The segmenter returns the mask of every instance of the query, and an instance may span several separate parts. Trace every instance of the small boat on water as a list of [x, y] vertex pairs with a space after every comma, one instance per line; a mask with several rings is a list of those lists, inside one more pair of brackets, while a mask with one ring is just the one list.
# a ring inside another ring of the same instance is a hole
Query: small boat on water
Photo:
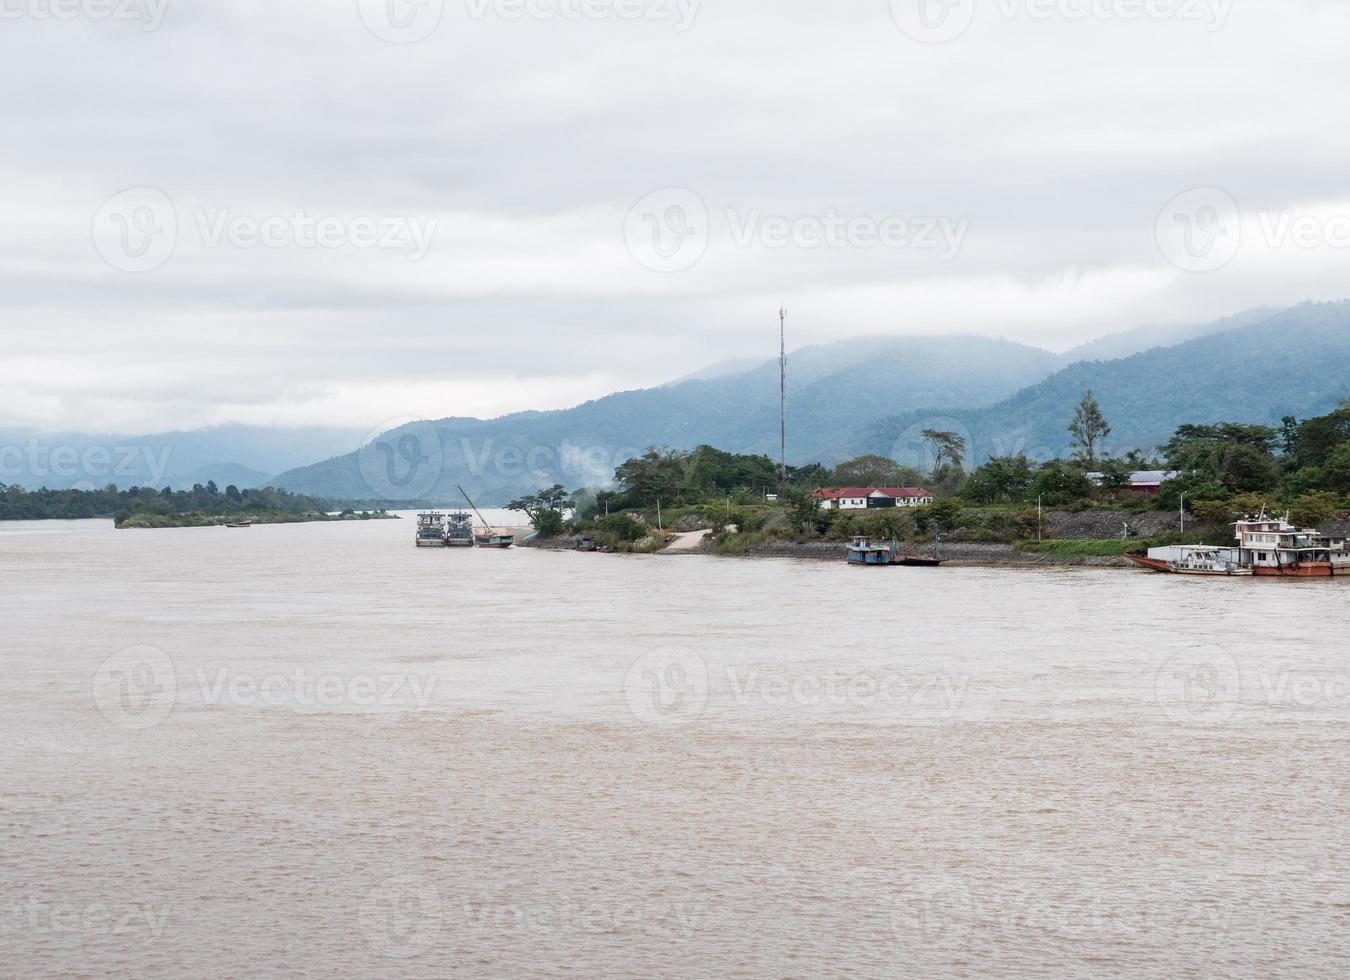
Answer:
[[415, 536], [416, 546], [420, 548], [434, 547], [441, 548], [446, 547], [445, 528], [445, 516], [438, 512], [423, 512], [418, 515]]
[[946, 562], [936, 553], [931, 557], [907, 554], [900, 551], [897, 539], [893, 537], [889, 543], [875, 542], [865, 537], [856, 537], [848, 547], [847, 562], [852, 565], [871, 566], [938, 567]]
[[515, 538], [513, 534], [499, 531], [486, 530], [475, 535], [475, 542], [479, 548], [509, 549], [515, 545]]
[[250, 518], [240, 521], [226, 524], [225, 527], [230, 528], [248, 528], [253, 526], [253, 522]]

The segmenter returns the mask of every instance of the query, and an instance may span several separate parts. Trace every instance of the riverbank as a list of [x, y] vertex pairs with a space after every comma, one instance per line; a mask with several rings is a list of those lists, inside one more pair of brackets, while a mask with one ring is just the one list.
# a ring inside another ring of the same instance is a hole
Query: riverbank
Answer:
[[[1012, 543], [943, 542], [940, 555], [952, 566], [1001, 566], [1034, 567], [1041, 566], [1115, 568], [1134, 568], [1128, 560], [1119, 556], [1086, 556], [1039, 554], [1021, 551]], [[847, 554], [847, 543], [828, 541], [800, 541], [777, 540], [754, 544], [741, 551], [731, 552], [719, 550], [704, 531], [673, 535], [671, 544], [654, 554], [665, 556], [701, 555], [730, 558], [785, 558], [832, 562], [844, 562]], [[556, 538], [521, 542], [522, 546], [557, 551], [576, 551], [580, 537], [564, 536]], [[931, 553], [931, 545], [911, 545], [912, 553], [924, 555]]]
[[155, 529], [245, 525], [256, 525], [383, 520], [400, 520], [399, 516], [385, 512], [348, 512], [339, 514], [275, 512], [271, 513], [231, 514], [134, 514], [114, 524], [119, 529]]

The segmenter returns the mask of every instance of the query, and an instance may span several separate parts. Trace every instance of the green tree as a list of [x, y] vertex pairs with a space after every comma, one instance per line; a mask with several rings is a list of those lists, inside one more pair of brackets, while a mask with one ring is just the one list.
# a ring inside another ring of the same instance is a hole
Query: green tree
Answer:
[[986, 504], [1026, 501], [1033, 478], [1032, 465], [1024, 453], [1015, 455], [992, 457], [974, 471], [962, 489], [962, 497], [975, 503]]
[[1092, 484], [1081, 467], [1063, 460], [1051, 460], [1041, 466], [1037, 472], [1031, 487], [1031, 496], [1043, 496], [1045, 504], [1062, 505], [1073, 503], [1087, 498], [1093, 489]]
[[685, 485], [685, 470], [690, 454], [676, 450], [651, 447], [640, 457], [628, 460], [616, 469], [615, 480], [629, 498], [640, 504], [650, 504], [659, 499], [672, 499], [680, 494]]
[[524, 496], [510, 502], [507, 506], [508, 510], [525, 513], [541, 535], [546, 536], [545, 528], [553, 528], [552, 534], [560, 533], [563, 523], [562, 511], [571, 496], [563, 485], [554, 485], [537, 493]]
[[1299, 497], [1290, 508], [1290, 519], [1292, 523], [1307, 528], [1318, 528], [1335, 519], [1339, 511], [1339, 501], [1336, 494], [1325, 492], [1318, 492]]
[[943, 469], [945, 464], [957, 469], [962, 467], [967, 446], [965, 438], [956, 432], [931, 429], [924, 429], [921, 434], [935, 460], [933, 474], [936, 478]]
[[829, 485], [837, 487], [891, 487], [920, 486], [924, 478], [917, 470], [900, 464], [892, 459], [878, 455], [865, 455], [840, 464], [831, 471], [828, 478]]
[[1096, 465], [1096, 451], [1099, 444], [1111, 434], [1111, 427], [1104, 416], [1092, 390], [1088, 389], [1083, 395], [1068, 428], [1077, 456], [1091, 465]]

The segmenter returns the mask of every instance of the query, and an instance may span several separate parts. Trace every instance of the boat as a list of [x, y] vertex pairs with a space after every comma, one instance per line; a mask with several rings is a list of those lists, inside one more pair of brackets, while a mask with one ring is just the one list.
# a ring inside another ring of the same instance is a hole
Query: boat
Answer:
[[445, 546], [453, 548], [472, 548], [474, 544], [474, 536], [471, 516], [465, 512], [457, 511], [450, 514], [447, 519], [445, 534]]
[[230, 528], [248, 528], [253, 526], [253, 522], [251, 518], [240, 521], [226, 524], [225, 527]]
[[850, 565], [889, 566], [898, 563], [899, 554], [897, 542], [893, 539], [890, 543], [878, 543], [864, 537], [856, 537], [848, 547], [847, 561]]
[[1350, 556], [1345, 539], [1289, 524], [1288, 518], [1272, 518], [1263, 513], [1254, 518], [1249, 517], [1234, 524], [1242, 565], [1250, 567], [1256, 576], [1307, 577], [1325, 577], [1350, 576]]
[[848, 547], [847, 560], [849, 564], [869, 566], [926, 567], [939, 567], [946, 561], [938, 556], [936, 543], [934, 555], [930, 557], [908, 554], [900, 551], [897, 539], [893, 537], [889, 543], [879, 543], [865, 537], [856, 537]]
[[438, 512], [424, 512], [418, 514], [415, 538], [417, 547], [446, 547], [445, 528], [445, 516]]
[[1184, 557], [1167, 563], [1168, 571], [1177, 574], [1203, 576], [1253, 576], [1253, 570], [1249, 567], [1245, 567], [1223, 554], [1220, 549], [1209, 549], [1198, 547], [1187, 549]]
[[1292, 525], [1286, 518], [1273, 518], [1263, 514], [1234, 522], [1235, 546], [1223, 547], [1201, 544], [1154, 548], [1144, 552], [1129, 553], [1125, 557], [1135, 564], [1159, 572], [1177, 574], [1198, 574], [1253, 575], [1259, 577], [1325, 577], [1350, 576], [1350, 556], [1345, 539]]
[[472, 534], [472, 542], [481, 548], [504, 550], [512, 548], [515, 543], [515, 535], [489, 526], [481, 513], [462, 487], [457, 485], [460, 492], [476, 515], [483, 526], [482, 530]]

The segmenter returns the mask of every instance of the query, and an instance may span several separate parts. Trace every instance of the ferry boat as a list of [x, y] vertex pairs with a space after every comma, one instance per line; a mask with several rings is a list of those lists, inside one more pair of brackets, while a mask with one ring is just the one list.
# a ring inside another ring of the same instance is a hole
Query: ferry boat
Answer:
[[416, 546], [420, 548], [427, 547], [446, 547], [444, 515], [438, 512], [425, 512], [418, 515], [416, 530]]
[[472, 548], [475, 544], [471, 517], [465, 512], [454, 512], [449, 515], [445, 532], [445, 546], [455, 548]]
[[1350, 556], [1345, 539], [1294, 526], [1285, 518], [1272, 518], [1264, 514], [1234, 522], [1236, 546], [1226, 548], [1200, 544], [1149, 549], [1148, 554], [1132, 553], [1125, 556], [1134, 563], [1158, 572], [1198, 574], [1191, 568], [1203, 566], [1207, 560], [1215, 565], [1234, 566], [1241, 570], [1230, 574], [1249, 574], [1260, 577], [1325, 577], [1350, 576]]
[[1346, 549], [1346, 540], [1323, 534], [1316, 530], [1300, 528], [1289, 523], [1287, 519], [1269, 518], [1264, 513], [1255, 518], [1248, 518], [1235, 523], [1235, 534], [1243, 564], [1250, 567], [1256, 576], [1329, 577], [1350, 574], [1350, 553]]

